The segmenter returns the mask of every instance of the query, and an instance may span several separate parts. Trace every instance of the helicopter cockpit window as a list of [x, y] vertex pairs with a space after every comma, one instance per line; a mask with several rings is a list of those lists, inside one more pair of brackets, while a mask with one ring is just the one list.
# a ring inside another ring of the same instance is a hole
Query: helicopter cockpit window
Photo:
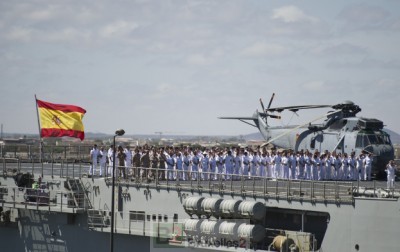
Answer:
[[389, 135], [385, 134], [377, 134], [376, 136], [379, 143], [380, 144], [391, 144], [390, 138]]
[[357, 137], [356, 142], [356, 146], [354, 147], [358, 148], [362, 148], [369, 145], [370, 144], [368, 138], [368, 136], [364, 134], [358, 134]]
[[356, 143], [356, 147], [361, 148], [369, 145], [382, 144], [391, 144], [390, 137], [386, 134], [378, 133], [374, 132], [376, 133], [368, 134], [363, 133], [357, 135]]

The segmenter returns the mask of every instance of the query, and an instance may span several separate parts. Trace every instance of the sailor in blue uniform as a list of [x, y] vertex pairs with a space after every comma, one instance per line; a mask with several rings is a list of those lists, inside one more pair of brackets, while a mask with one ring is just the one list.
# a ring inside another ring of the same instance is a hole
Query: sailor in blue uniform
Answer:
[[192, 176], [192, 180], [197, 180], [199, 171], [200, 157], [198, 155], [197, 150], [196, 150], [193, 155], [192, 158], [192, 168], [191, 172]]

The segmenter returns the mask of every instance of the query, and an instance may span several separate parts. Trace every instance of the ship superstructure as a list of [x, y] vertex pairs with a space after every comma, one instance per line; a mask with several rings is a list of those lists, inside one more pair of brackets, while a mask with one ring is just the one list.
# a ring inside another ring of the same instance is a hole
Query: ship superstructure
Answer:
[[[157, 175], [153, 181], [137, 177], [127, 180], [117, 179], [115, 189], [115, 210], [111, 210], [112, 181], [110, 177], [87, 177], [88, 166], [80, 163], [61, 162], [57, 163], [25, 163], [17, 159], [1, 159], [3, 175], [0, 179], [0, 198], [1, 214], [0, 235], [4, 251], [109, 251], [111, 213], [115, 212], [114, 219], [115, 251], [124, 251], [140, 249], [140, 251], [164, 251], [169, 249], [241, 251], [249, 250], [266, 251], [394, 251], [400, 247], [396, 241], [400, 217], [399, 191], [382, 189], [384, 182], [280, 180], [273, 180], [264, 177], [232, 176], [228, 178], [218, 174], [216, 180], [201, 180], [201, 176], [189, 181], [175, 180], [159, 180]], [[32, 188], [32, 183], [37, 182], [40, 175], [41, 180], [37, 188]]]

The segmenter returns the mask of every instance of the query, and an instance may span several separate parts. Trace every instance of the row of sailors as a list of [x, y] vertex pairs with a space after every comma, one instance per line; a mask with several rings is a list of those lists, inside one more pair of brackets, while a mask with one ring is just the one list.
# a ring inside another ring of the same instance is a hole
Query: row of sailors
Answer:
[[[186, 180], [209, 179], [213, 180], [222, 179], [238, 179], [242, 176], [255, 176], [284, 179], [329, 180], [371, 180], [371, 171], [373, 158], [371, 154], [362, 154], [356, 157], [354, 153], [350, 155], [338, 153], [311, 153], [307, 151], [295, 153], [291, 151], [277, 152], [259, 151], [233, 150], [202, 152], [198, 150], [172, 150], [156, 149], [140, 151], [137, 147], [132, 153], [128, 148], [119, 147], [116, 155], [117, 161], [116, 166], [121, 167], [120, 174], [123, 178], [129, 174], [142, 177], [150, 177], [155, 175], [155, 169], [160, 168], [159, 179], [176, 180], [174, 179]], [[113, 148], [110, 148], [107, 153], [109, 164], [108, 174], [112, 173], [113, 157]], [[105, 151], [100, 149], [100, 177], [102, 173], [102, 167], [105, 167]], [[138, 167], [155, 168], [147, 170]], [[94, 174], [92, 168], [90, 175]]]

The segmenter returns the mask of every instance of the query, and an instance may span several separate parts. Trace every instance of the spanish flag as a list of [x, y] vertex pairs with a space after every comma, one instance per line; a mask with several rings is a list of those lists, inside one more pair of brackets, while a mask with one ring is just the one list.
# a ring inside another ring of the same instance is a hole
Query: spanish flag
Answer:
[[66, 136], [84, 139], [84, 127], [82, 121], [83, 116], [86, 112], [86, 110], [80, 107], [72, 105], [55, 104], [38, 100], [36, 98], [40, 124], [40, 129], [41, 137], [59, 137]]

